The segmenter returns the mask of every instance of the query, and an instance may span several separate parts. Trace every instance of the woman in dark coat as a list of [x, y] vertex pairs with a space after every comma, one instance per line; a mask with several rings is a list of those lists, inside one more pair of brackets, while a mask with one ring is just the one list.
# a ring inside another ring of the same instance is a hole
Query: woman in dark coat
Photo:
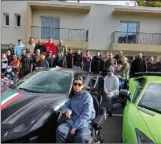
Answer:
[[72, 49], [69, 49], [69, 53], [68, 51], [66, 58], [67, 64], [67, 68], [72, 68], [73, 66], [73, 56]]

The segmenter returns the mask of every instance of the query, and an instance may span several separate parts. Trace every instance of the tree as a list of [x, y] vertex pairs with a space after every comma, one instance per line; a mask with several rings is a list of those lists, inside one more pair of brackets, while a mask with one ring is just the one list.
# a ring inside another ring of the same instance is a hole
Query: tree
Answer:
[[137, 4], [140, 6], [151, 7], [161, 7], [161, 0], [137, 0]]

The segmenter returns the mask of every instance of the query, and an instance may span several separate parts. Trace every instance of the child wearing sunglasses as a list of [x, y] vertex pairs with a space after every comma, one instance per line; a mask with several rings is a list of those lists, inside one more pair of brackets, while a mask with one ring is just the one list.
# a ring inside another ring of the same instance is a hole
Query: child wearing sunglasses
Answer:
[[68, 102], [62, 107], [61, 112], [65, 114], [68, 119], [66, 122], [66, 123], [61, 124], [57, 129], [56, 134], [56, 142], [59, 143], [65, 143], [67, 138], [68, 134], [75, 135], [75, 143], [84, 143], [90, 140], [91, 136], [92, 128], [92, 121], [95, 117], [95, 113], [96, 113], [94, 108], [93, 99], [91, 95], [87, 92], [84, 89], [84, 79], [81, 77], [76, 77], [73, 82], [73, 86], [70, 94]]

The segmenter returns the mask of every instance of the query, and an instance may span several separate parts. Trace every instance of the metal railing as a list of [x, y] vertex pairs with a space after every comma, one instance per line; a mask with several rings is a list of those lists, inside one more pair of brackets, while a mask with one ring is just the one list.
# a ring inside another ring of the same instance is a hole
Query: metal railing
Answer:
[[126, 32], [116, 31], [112, 33], [111, 36], [111, 43], [118, 43], [133, 44], [138, 44], [153, 45], [161, 45], [161, 33], [147, 33], [135, 32], [137, 33], [131, 32]]
[[40, 39], [48, 39], [52, 38], [56, 40], [63, 39], [63, 40], [74, 41], [86, 41], [87, 43], [88, 39], [88, 30], [80, 29], [73, 29], [61, 28], [45, 27], [31, 26], [32, 36], [33, 37]]

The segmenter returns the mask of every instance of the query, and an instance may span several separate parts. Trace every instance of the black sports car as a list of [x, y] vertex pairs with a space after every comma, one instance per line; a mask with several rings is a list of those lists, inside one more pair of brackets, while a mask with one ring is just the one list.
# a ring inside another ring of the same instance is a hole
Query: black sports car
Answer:
[[55, 136], [56, 122], [59, 110], [62, 105], [68, 100], [68, 96], [71, 89], [72, 85], [73, 78], [77, 75], [82, 75], [85, 79], [85, 87], [93, 91], [102, 92], [102, 76], [84, 72], [76, 71], [68, 69], [63, 69], [65, 68], [59, 69], [55, 69], [50, 69], [41, 71], [37, 71], [29, 74], [25, 77], [6, 89], [6, 90], [2, 92], [1, 103], [1, 141], [6, 143], [13, 142], [17, 143], [19, 142], [23, 143], [42, 142], [40, 143], [47, 142], [55, 142]]

